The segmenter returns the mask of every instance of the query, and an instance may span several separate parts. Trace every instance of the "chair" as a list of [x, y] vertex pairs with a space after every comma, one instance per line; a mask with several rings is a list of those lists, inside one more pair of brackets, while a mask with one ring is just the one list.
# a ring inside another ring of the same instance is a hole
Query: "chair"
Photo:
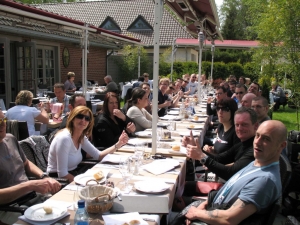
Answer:
[[6, 131], [7, 133], [11, 133], [12, 134], [16, 137], [18, 141], [26, 139], [29, 135], [27, 124], [27, 122], [26, 121], [8, 120], [7, 122]]
[[[46, 172], [48, 161], [47, 162], [50, 144], [47, 141], [45, 137], [41, 135], [37, 136], [32, 136], [24, 140], [19, 142], [20, 145], [22, 149], [28, 160], [29, 160], [44, 172]], [[63, 178], [57, 178], [53, 177], [53, 179], [55, 179], [60, 183], [62, 187], [66, 186], [68, 184], [68, 180]], [[36, 178], [32, 178], [30, 179], [34, 179]]]
[[50, 98], [55, 98], [56, 97], [54, 93], [55, 92], [48, 92], [47, 97]]
[[124, 84], [123, 82], [119, 82], [120, 93], [121, 92], [122, 92]]
[[0, 205], [0, 211], [11, 212], [17, 212], [22, 214], [22, 216], [27, 208], [22, 207], [18, 207], [20, 206], [32, 199], [36, 197], [36, 192], [33, 191], [29, 193], [24, 195], [17, 199], [9, 203]]
[[92, 105], [91, 101], [86, 101], [86, 105], [92, 112], [93, 110], [92, 109]]
[[10, 102], [9, 105], [9, 109], [15, 106], [16, 105], [15, 102]]

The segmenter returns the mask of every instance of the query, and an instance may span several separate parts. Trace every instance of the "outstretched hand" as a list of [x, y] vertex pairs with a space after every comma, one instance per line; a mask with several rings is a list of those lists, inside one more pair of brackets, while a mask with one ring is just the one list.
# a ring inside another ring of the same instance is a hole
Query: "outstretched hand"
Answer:
[[188, 137], [189, 136], [184, 136], [182, 140], [182, 146], [187, 147], [187, 145], [191, 145], [196, 146], [196, 144], [195, 140], [193, 136], [192, 129], [190, 132], [190, 136]]
[[119, 147], [123, 146], [123, 145], [127, 144], [129, 138], [126, 132], [123, 130], [122, 134], [120, 135], [119, 140], [118, 142], [120, 146]]
[[130, 122], [129, 122], [126, 127], [126, 131], [129, 133], [131, 133], [135, 132], [136, 128], [134, 123]]
[[204, 157], [205, 156], [201, 149], [200, 143], [199, 143], [198, 139], [195, 139], [194, 141], [196, 145], [197, 146], [191, 145], [187, 145], [186, 150], [187, 148], [187, 156], [193, 159], [199, 160], [200, 159]]

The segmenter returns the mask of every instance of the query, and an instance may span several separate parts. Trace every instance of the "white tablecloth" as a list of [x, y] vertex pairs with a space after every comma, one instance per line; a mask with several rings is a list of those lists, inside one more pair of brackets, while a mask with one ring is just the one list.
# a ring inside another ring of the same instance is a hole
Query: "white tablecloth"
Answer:
[[3, 99], [0, 99], [0, 107], [2, 111], [6, 111], [6, 109]]
[[133, 87], [133, 84], [130, 83], [128, 84], [123, 85], [122, 92], [122, 96], [121, 94], [122, 99], [124, 99], [126, 95], [128, 89]]

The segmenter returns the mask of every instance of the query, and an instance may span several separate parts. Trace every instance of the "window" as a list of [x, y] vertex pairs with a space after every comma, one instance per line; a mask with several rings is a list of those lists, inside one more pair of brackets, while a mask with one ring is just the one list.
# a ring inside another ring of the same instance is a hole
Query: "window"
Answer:
[[149, 24], [143, 16], [139, 15], [128, 28], [127, 30], [130, 31], [153, 31], [153, 27]]
[[117, 23], [112, 17], [108, 16], [107, 17], [99, 27], [100, 28], [101, 28], [112, 31], [116, 32], [120, 32], [121, 30]]

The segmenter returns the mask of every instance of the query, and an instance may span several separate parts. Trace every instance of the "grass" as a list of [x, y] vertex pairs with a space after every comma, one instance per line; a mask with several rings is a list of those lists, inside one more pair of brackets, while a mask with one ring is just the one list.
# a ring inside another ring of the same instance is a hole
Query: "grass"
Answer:
[[[284, 109], [282, 106], [281, 106], [279, 110], [275, 112], [273, 112], [273, 118], [271, 119], [278, 120], [284, 123], [287, 128], [288, 131], [293, 130], [299, 130], [298, 126], [297, 121], [296, 109], [292, 109], [287, 106], [286, 105]], [[299, 114], [299, 121], [300, 119], [300, 112]]]

